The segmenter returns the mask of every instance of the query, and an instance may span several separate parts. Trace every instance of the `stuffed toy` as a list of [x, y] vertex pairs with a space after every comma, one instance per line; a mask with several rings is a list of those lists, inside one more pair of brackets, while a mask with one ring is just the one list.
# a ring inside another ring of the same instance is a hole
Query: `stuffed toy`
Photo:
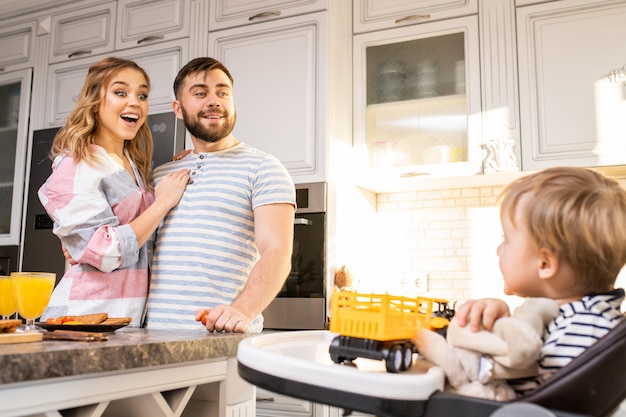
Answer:
[[559, 314], [559, 307], [555, 301], [547, 298], [529, 298], [508, 317], [499, 318], [494, 324], [492, 332], [481, 328], [478, 332], [472, 332], [468, 326], [459, 327], [454, 319], [450, 322], [446, 337], [426, 329], [420, 329], [413, 340], [420, 355], [442, 369], [446, 377], [446, 391], [454, 392], [463, 395], [503, 401], [507, 401], [515, 398], [515, 393], [507, 383], [508, 379], [536, 376], [539, 356], [543, 344], [542, 337], [546, 325]]

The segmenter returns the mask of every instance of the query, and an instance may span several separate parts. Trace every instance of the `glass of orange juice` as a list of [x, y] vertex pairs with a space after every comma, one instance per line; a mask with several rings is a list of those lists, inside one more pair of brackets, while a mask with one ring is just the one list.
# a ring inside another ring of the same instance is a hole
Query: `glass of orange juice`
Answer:
[[23, 329], [24, 332], [34, 332], [39, 331], [34, 327], [35, 319], [41, 316], [48, 304], [55, 284], [56, 277], [56, 273], [36, 272], [11, 272], [12, 289], [18, 313], [27, 321]]
[[5, 320], [10, 319], [15, 312], [16, 311], [16, 307], [12, 291], [11, 276], [0, 276], [0, 319]]

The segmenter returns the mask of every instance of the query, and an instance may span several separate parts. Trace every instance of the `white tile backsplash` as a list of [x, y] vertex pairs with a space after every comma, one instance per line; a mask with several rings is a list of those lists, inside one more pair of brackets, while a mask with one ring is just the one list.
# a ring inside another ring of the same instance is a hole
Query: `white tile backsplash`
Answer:
[[[410, 295], [416, 294], [415, 278], [426, 278], [428, 287], [427, 295], [462, 302], [469, 299], [483, 297], [497, 297], [505, 299], [513, 308], [523, 301], [517, 297], [506, 297], [502, 291], [502, 278], [499, 270], [496, 249], [501, 240], [502, 233], [499, 219], [498, 198], [504, 186], [482, 186], [476, 187], [377, 194], [375, 219], [366, 236], [361, 234], [355, 245], [367, 248], [353, 268], [361, 291], [385, 291]], [[620, 286], [626, 286], [626, 272], [622, 271], [618, 282]], [[620, 178], [621, 185], [626, 185], [626, 179]]]

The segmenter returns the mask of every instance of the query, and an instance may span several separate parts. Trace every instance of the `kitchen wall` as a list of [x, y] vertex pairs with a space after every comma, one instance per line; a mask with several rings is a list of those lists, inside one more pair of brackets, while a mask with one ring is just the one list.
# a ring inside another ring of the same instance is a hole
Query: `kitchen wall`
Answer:
[[[502, 235], [497, 204], [497, 198], [505, 185], [452, 188], [394, 193], [383, 193], [370, 196], [372, 209], [370, 214], [361, 209], [355, 216], [361, 219], [355, 223], [365, 227], [353, 227], [351, 231], [353, 253], [342, 253], [348, 267], [355, 273], [357, 289], [367, 292], [385, 291], [410, 295], [419, 293], [461, 302], [472, 298], [493, 296], [503, 298], [514, 308], [522, 301], [517, 297], [504, 297], [502, 290], [502, 280], [496, 250]], [[619, 278], [620, 287], [626, 286], [626, 269]], [[626, 177], [615, 178], [626, 188]]]

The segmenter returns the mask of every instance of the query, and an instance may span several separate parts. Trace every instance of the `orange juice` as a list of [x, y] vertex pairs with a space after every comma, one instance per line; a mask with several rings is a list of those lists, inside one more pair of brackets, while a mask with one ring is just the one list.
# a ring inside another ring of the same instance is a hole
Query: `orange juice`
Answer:
[[8, 317], [14, 314], [16, 310], [16, 306], [14, 301], [11, 284], [11, 278], [8, 276], [0, 276], [0, 317]]
[[55, 283], [56, 274], [52, 273], [31, 273], [24, 272], [20, 273], [11, 273], [11, 277], [13, 293], [18, 311], [21, 316], [27, 319], [34, 319], [40, 316], [48, 305]]

